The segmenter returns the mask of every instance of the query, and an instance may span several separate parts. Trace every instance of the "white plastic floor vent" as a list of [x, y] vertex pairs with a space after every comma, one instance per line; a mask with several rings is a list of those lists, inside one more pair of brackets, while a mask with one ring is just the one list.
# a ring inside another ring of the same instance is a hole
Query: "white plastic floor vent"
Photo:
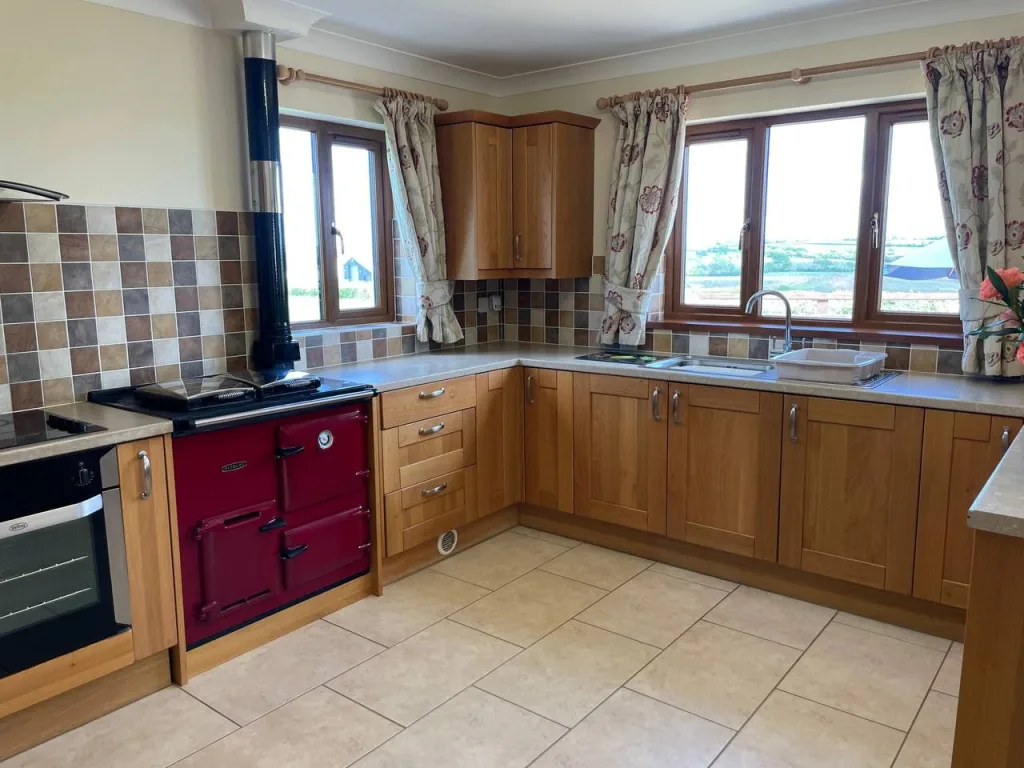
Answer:
[[448, 555], [454, 551], [457, 545], [458, 537], [457, 531], [453, 530], [449, 530], [438, 537], [437, 544], [437, 548], [440, 554], [444, 555]]

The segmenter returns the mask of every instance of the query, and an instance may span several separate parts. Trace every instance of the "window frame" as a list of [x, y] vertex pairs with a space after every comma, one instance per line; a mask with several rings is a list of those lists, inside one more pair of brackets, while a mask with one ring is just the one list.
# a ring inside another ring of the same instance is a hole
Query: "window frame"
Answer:
[[[794, 333], [827, 338], [926, 342], [962, 347], [962, 327], [958, 316], [881, 312], [878, 304], [887, 218], [885, 210], [892, 125], [928, 117], [924, 99], [782, 114], [691, 126], [687, 128], [683, 181], [674, 229], [666, 249], [665, 284], [666, 295], [664, 319], [653, 327], [699, 330], [776, 331], [784, 327], [783, 319], [762, 315], [760, 305], [755, 315], [742, 312], [747, 300], [761, 286], [764, 255], [764, 217], [766, 208], [769, 131], [772, 126], [858, 116], [866, 118], [855, 273], [853, 315], [850, 320], [794, 317]], [[691, 144], [739, 137], [748, 135], [747, 186], [749, 228], [741, 257], [740, 301], [738, 308], [685, 305], [682, 301], [682, 259], [685, 252], [686, 162]], [[871, 216], [876, 210], [882, 215], [878, 248], [871, 243]]]
[[[393, 217], [393, 203], [386, 163], [386, 148], [384, 132], [361, 127], [293, 116], [280, 115], [280, 127], [296, 128], [308, 131], [314, 136], [314, 173], [317, 198], [321, 320], [291, 323], [295, 330], [395, 321], [393, 261], [394, 257], [391, 224]], [[378, 246], [374, 262], [374, 289], [376, 301], [373, 307], [345, 310], [340, 309], [337, 301], [329, 301], [327, 297], [338, 296], [338, 258], [337, 239], [331, 232], [334, 211], [332, 157], [331, 148], [336, 145], [365, 148], [373, 153], [374, 161], [373, 187], [374, 195], [372, 210]]]

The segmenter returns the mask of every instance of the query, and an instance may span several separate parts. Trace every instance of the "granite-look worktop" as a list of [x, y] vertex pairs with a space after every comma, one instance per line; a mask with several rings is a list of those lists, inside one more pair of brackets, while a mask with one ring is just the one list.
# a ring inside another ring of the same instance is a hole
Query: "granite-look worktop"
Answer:
[[1006, 535], [1024, 538], [1024, 501], [1021, 486], [1024, 475], [1024, 440], [1018, 435], [970, 508], [968, 515], [968, 526], [975, 529]]
[[90, 433], [0, 450], [0, 467], [89, 449], [98, 448], [170, 433], [172, 429], [172, 423], [164, 419], [87, 402], [46, 408], [47, 412], [105, 427], [106, 431]]
[[874, 388], [867, 388], [776, 379], [773, 375], [754, 378], [735, 378], [677, 369], [651, 369], [619, 364], [576, 360], [577, 356], [596, 351], [587, 348], [513, 342], [496, 342], [462, 348], [346, 365], [317, 371], [326, 376], [371, 384], [381, 392], [432, 383], [442, 379], [486, 372], [518, 365], [592, 373], [625, 376], [813, 396], [1019, 417], [1024, 417], [1024, 384], [1017, 382], [1000, 383], [959, 376], [904, 372]]

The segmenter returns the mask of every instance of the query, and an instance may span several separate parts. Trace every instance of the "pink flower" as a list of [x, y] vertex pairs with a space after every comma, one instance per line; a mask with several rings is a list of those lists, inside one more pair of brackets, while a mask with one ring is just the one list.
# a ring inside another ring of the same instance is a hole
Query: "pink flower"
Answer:
[[1014, 288], [1024, 283], [1024, 273], [1017, 266], [1004, 269], [997, 269], [996, 271], [1008, 288]]
[[1000, 296], [988, 277], [986, 277], [981, 284], [979, 290], [979, 298], [983, 300], [994, 300]]
[[1024, 344], [1021, 344], [1017, 349], [1016, 354], [1016, 358], [1019, 363], [1024, 364]]
[[1005, 323], [1017, 322], [1018, 318], [1015, 312], [1011, 309], [1006, 309], [1000, 316], [1000, 320]]

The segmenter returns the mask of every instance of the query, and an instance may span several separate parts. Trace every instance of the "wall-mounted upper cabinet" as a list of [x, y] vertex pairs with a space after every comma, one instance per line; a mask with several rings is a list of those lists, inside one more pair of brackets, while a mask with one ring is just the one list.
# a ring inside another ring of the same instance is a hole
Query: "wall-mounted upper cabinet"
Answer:
[[448, 278], [470, 280], [509, 277], [563, 278], [588, 276], [592, 273], [594, 177], [594, 131], [600, 120], [565, 112], [549, 112], [509, 117], [480, 111], [467, 111], [436, 115], [437, 143], [445, 221]]

